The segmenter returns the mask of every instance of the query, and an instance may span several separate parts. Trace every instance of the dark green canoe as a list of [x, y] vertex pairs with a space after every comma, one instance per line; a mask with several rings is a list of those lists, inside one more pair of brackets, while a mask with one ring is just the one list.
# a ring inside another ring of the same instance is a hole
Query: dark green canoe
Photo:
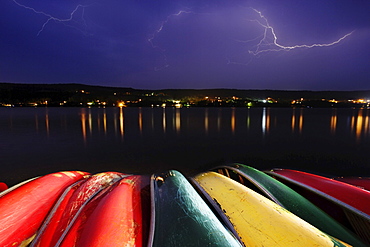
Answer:
[[328, 215], [305, 198], [287, 186], [266, 174], [265, 173], [248, 166], [240, 164], [234, 164], [234, 165], [217, 168], [216, 171], [233, 179], [238, 181], [272, 200], [276, 203], [293, 213], [324, 232], [345, 242], [354, 246], [366, 246], [356, 235], [333, 219]]
[[149, 240], [149, 246], [158, 247], [197, 246], [228, 247], [235, 246], [240, 247], [242, 246], [236, 239], [221, 223], [187, 180], [181, 173], [172, 170], [165, 173], [153, 175], [151, 179], [152, 216]]

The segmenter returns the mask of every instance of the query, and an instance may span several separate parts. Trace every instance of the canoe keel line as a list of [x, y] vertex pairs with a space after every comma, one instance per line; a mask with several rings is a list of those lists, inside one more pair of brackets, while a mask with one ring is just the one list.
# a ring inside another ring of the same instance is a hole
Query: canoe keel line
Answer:
[[[200, 173], [192, 177], [186, 177], [178, 171], [173, 170], [149, 175], [139, 175], [116, 172], [105, 172], [93, 175], [87, 172], [71, 171], [54, 173], [27, 180], [12, 187], [0, 182], [0, 246], [5, 247], [19, 246], [24, 247], [105, 247], [125, 246], [131, 247], [181, 247], [185, 246], [216, 247], [311, 246], [330, 247], [356, 246], [361, 247], [370, 246], [370, 192], [364, 188], [369, 178], [340, 178], [331, 179], [293, 170], [275, 169], [265, 172], [240, 164], [232, 164]], [[357, 195], [349, 198], [334, 193], [339, 189]], [[360, 188], [352, 185], [361, 184]]]

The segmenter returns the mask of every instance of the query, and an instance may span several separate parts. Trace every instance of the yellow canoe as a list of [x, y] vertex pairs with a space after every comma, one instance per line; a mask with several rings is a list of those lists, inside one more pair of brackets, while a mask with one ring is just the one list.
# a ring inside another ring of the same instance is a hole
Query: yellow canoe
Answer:
[[323, 247], [328, 246], [332, 247], [337, 246], [350, 246], [327, 235], [303, 220], [270, 200], [239, 183], [229, 178], [214, 172], [204, 172], [193, 178], [201, 187], [217, 204], [226, 216], [246, 246], [250, 247], [275, 246], [289, 247], [290, 246], [308, 246], [312, 247], [317, 246]]

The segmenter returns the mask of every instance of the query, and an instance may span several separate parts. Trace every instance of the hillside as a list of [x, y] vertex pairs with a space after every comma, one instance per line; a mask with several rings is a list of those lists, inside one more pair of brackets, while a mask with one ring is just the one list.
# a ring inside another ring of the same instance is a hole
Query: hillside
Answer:
[[0, 104], [25, 105], [38, 103], [53, 106], [64, 104], [71, 106], [86, 104], [88, 102], [106, 102], [107, 105], [114, 105], [117, 101], [138, 102], [145, 102], [152, 104], [158, 104], [169, 100], [192, 101], [198, 101], [207, 98], [212, 99], [216, 98], [221, 100], [234, 99], [256, 101], [263, 99], [270, 98], [281, 103], [287, 104], [294, 100], [304, 98], [304, 100], [317, 101], [335, 99], [339, 101], [344, 101], [352, 99], [370, 99], [370, 90], [358, 91], [299, 91], [277, 90], [251, 90], [229, 89], [177, 89], [147, 90], [137, 89], [126, 87], [117, 87], [95, 86], [80, 84], [32, 84], [10, 83], [0, 83]]

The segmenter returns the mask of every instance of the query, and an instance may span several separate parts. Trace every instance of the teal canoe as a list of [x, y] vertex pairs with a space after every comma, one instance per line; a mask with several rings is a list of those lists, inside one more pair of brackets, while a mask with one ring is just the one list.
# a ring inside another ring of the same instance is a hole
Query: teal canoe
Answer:
[[326, 233], [345, 242], [354, 246], [365, 247], [366, 245], [352, 232], [343, 226], [328, 215], [305, 198], [287, 186], [266, 174], [265, 173], [248, 166], [240, 164], [232, 164], [234, 165], [220, 167], [215, 169], [217, 172], [227, 176], [237, 181], [259, 193], [270, 199], [299, 217]]
[[159, 247], [195, 246], [210, 247], [239, 247], [243, 246], [239, 242], [221, 223], [196, 191], [182, 174], [173, 170], [160, 174], [154, 174], [151, 179], [152, 216], [151, 223], [151, 227], [148, 246]]

